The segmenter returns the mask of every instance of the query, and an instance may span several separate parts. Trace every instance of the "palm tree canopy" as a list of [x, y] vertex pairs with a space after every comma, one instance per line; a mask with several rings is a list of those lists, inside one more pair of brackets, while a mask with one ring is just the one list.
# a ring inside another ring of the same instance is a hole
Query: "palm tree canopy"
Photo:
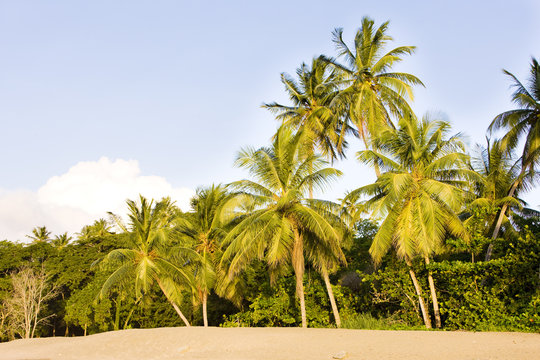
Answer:
[[230, 275], [235, 274], [254, 258], [266, 259], [271, 269], [276, 269], [296, 258], [304, 258], [293, 254], [294, 243], [305, 234], [304, 240], [316, 241], [338, 253], [340, 232], [332, 222], [332, 211], [338, 206], [330, 202], [314, 199], [308, 199], [306, 195], [310, 188], [323, 189], [333, 180], [341, 175], [341, 171], [325, 166], [329, 164], [318, 155], [314, 154], [306, 156], [303, 151], [303, 132], [293, 133], [291, 129], [282, 126], [275, 136], [271, 147], [258, 149], [248, 148], [241, 151], [237, 156], [236, 165], [247, 169], [255, 180], [241, 180], [229, 185], [242, 192], [256, 204], [255, 209], [243, 217], [239, 223], [227, 236], [225, 240], [229, 245], [224, 254], [224, 261], [230, 261]]
[[512, 101], [520, 108], [505, 112], [496, 116], [489, 127], [489, 131], [493, 132], [500, 129], [507, 131], [502, 140], [503, 148], [511, 150], [517, 147], [520, 140], [524, 139], [524, 143], [523, 154], [521, 158], [523, 167], [533, 169], [538, 161], [540, 154], [540, 66], [537, 60], [533, 58], [531, 66], [530, 75], [527, 86], [523, 85], [513, 74], [504, 69], [503, 72], [512, 79], [514, 91], [512, 95]]
[[348, 124], [344, 115], [344, 111], [337, 106], [330, 106], [339, 92], [338, 87], [341, 81], [339, 73], [331, 69], [328, 63], [319, 58], [314, 58], [310, 67], [304, 63], [296, 70], [297, 80], [285, 73], [281, 73], [281, 81], [284, 85], [289, 98], [293, 105], [288, 106], [273, 102], [262, 106], [277, 114], [276, 118], [294, 129], [303, 129], [306, 134], [306, 140], [312, 143], [322, 152], [324, 156], [330, 159], [342, 158], [347, 145], [345, 137], [348, 133], [356, 133]]
[[129, 211], [128, 216], [129, 221], [127, 225], [122, 222], [120, 218], [111, 214], [117, 221], [117, 225], [124, 231], [130, 234], [127, 247], [113, 250], [104, 257], [103, 263], [111, 266], [116, 269], [103, 285], [101, 292], [101, 297], [105, 294], [116, 284], [134, 281], [135, 285], [135, 291], [138, 298], [148, 292], [153, 283], [157, 281], [164, 290], [168, 298], [177, 298], [180, 284], [191, 284], [192, 280], [189, 271], [177, 264], [186, 264], [185, 257], [192, 255], [187, 249], [172, 246], [168, 236], [170, 231], [173, 218], [171, 216], [173, 204], [168, 198], [161, 200], [154, 205], [154, 201], [149, 201], [140, 195], [139, 204], [132, 200], [127, 201]]
[[[526, 202], [518, 197], [522, 191], [526, 191], [533, 185], [535, 172], [521, 168], [522, 162], [520, 158], [515, 162], [512, 151], [504, 149], [499, 140], [491, 141], [487, 138], [487, 148], [477, 145], [475, 153], [471, 161], [471, 169], [477, 173], [479, 181], [473, 181], [471, 192], [472, 200], [468, 206], [471, 210], [481, 208], [488, 209], [490, 213], [506, 206], [510, 210], [510, 214], [503, 213], [498, 215], [503, 217], [501, 224], [506, 229], [505, 234], [514, 234], [513, 224], [510, 220], [511, 216], [517, 212], [524, 214], [539, 214], [535, 210], [524, 208]], [[486, 231], [493, 231], [498, 216], [494, 214], [487, 217]], [[514, 191], [509, 190], [515, 186]], [[465, 223], [469, 222], [468, 218]]]
[[521, 169], [521, 159], [513, 161], [513, 153], [509, 151], [505, 151], [500, 141], [492, 141], [487, 138], [487, 148], [477, 145], [475, 153], [471, 160], [471, 169], [475, 171], [482, 180], [474, 183], [472, 189], [474, 197], [471, 206], [478, 206], [502, 207], [504, 205], [520, 208], [525, 204], [522, 200], [518, 199], [517, 196], [521, 190], [527, 190], [532, 184], [532, 174], [529, 172], [525, 175], [516, 190], [512, 196], [508, 196], [509, 190], [520, 175]]
[[392, 245], [396, 247], [399, 256], [410, 259], [418, 255], [427, 256], [437, 251], [447, 233], [466, 238], [467, 234], [456, 213], [463, 206], [464, 190], [468, 183], [466, 179], [475, 178], [474, 172], [465, 168], [469, 157], [464, 152], [464, 146], [458, 134], [448, 137], [450, 125], [443, 121], [432, 121], [425, 117], [420, 122], [414, 117], [406, 117], [399, 120], [398, 129], [388, 129], [377, 138], [379, 152], [368, 150], [358, 152], [358, 159], [369, 164], [378, 164], [385, 171], [374, 183], [355, 190], [348, 194], [346, 200], [354, 203], [362, 196], [369, 196], [363, 204], [364, 210], [372, 212], [373, 216], [384, 219], [378, 232], [374, 238], [370, 251], [375, 261], [379, 261]]
[[236, 302], [238, 302], [237, 294], [230, 288], [236, 285], [226, 281], [223, 271], [219, 266], [222, 252], [222, 240], [226, 236], [230, 222], [234, 219], [240, 199], [236, 194], [228, 192], [223, 185], [213, 185], [207, 188], [201, 188], [196, 191], [196, 195], [191, 200], [191, 211], [176, 219], [174, 231], [176, 237], [180, 239], [184, 245], [194, 250], [199, 256], [194, 267], [195, 275], [195, 281], [198, 292], [198, 297], [197, 301], [201, 301], [203, 296], [207, 294], [217, 285], [216, 291], [220, 294], [226, 295]]
[[67, 246], [72, 239], [72, 237], [68, 236], [67, 232], [64, 233], [59, 235], [56, 235], [54, 239], [51, 242], [55, 248], [62, 249]]
[[394, 40], [387, 33], [389, 22], [385, 22], [377, 28], [373, 20], [364, 16], [361, 27], [357, 31], [354, 38], [354, 45], [351, 49], [343, 39], [343, 29], [337, 27], [332, 35], [339, 57], [343, 59], [344, 63], [340, 63], [334, 58], [322, 56], [322, 59], [331, 65], [342, 74], [343, 79], [342, 84], [346, 86], [335, 99], [341, 102], [349, 104], [349, 115], [363, 139], [367, 144], [369, 135], [376, 135], [377, 131], [391, 124], [391, 117], [414, 116], [407, 100], [413, 100], [412, 85], [424, 85], [416, 76], [406, 73], [392, 71], [393, 65], [401, 61], [403, 55], [409, 55], [415, 52], [415, 46], [401, 46], [385, 52], [385, 47], [389, 41]]
[[26, 235], [26, 237], [32, 240], [37, 243], [38, 242], [46, 242], [50, 240], [50, 238], [51, 232], [45, 227], [47, 226], [43, 226], [41, 227], [36, 227], [32, 229], [32, 235]]

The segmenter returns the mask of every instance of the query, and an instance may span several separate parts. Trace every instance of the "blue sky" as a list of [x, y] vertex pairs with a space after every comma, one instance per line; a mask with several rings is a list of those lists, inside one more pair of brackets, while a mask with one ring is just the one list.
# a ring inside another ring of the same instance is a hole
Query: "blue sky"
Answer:
[[[74, 201], [44, 206], [42, 193], [50, 193], [46, 185], [58, 180], [57, 193], [62, 191], [58, 184], [74, 184], [66, 176], [79, 164], [91, 164], [77, 174], [124, 166], [130, 160], [133, 178], [142, 177], [147, 187], [152, 187], [151, 176], [165, 189], [191, 189], [214, 182], [229, 182], [246, 176], [242, 170], [232, 168], [235, 154], [242, 146], [267, 144], [277, 125], [270, 114], [259, 106], [265, 101], [287, 102], [279, 78], [281, 72], [293, 73], [300, 64], [319, 54], [335, 55], [330, 34], [335, 27], [343, 27], [346, 39], [351, 39], [363, 16], [368, 15], [378, 23], [390, 19], [389, 33], [395, 40], [392, 46], [415, 45], [418, 51], [401, 63], [397, 69], [417, 75], [427, 86], [417, 90], [414, 108], [419, 115], [427, 111], [443, 113], [457, 131], [465, 132], [471, 145], [482, 141], [486, 128], [496, 114], [511, 109], [509, 81], [500, 70], [505, 68], [523, 80], [527, 78], [531, 56], [540, 57], [540, 4], [536, 1], [383, 1], [274, 1], [270, 2], [242, 1], [2, 1], [0, 5], [0, 117], [3, 127], [0, 156], [3, 171], [0, 180], [0, 238], [17, 236], [46, 220], [56, 223], [56, 232], [78, 228], [64, 207], [78, 208]], [[364, 184], [372, 179], [371, 173], [352, 160], [360, 145], [353, 142], [348, 161], [336, 164], [346, 175], [332, 190], [320, 195], [329, 198], [340, 197], [344, 191]], [[64, 220], [60, 221], [44, 213], [63, 205]], [[540, 205], [540, 196], [534, 192], [523, 197], [535, 206]], [[11, 218], [13, 209], [20, 209], [17, 219]], [[92, 184], [107, 182], [97, 176]], [[73, 185], [71, 191], [85, 191]], [[10, 229], [16, 221], [18, 231]], [[31, 201], [42, 203], [32, 208]]]

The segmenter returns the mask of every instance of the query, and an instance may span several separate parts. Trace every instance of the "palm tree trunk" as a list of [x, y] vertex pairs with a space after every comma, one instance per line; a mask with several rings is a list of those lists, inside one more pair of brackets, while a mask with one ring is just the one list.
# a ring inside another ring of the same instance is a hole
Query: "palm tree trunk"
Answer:
[[[432, 301], [435, 318], [436, 326], [436, 328], [441, 328], [441, 322], [440, 313], [436, 291], [432, 274], [431, 270], [428, 270], [428, 279], [430, 290]], [[426, 265], [429, 265], [430, 261], [428, 255], [427, 257], [426, 255], [425, 260]]]
[[[485, 257], [485, 261], [489, 261], [491, 257], [493, 249], [493, 242], [498, 236], [501, 227], [505, 212], [506, 212], [508, 205], [504, 204], [502, 207], [498, 217], [497, 222], [495, 227], [491, 238], [492, 240], [489, 245]], [[509, 197], [512, 197], [514, 195], [515, 191], [521, 180], [521, 176], [523, 175], [523, 170], [518, 179], [514, 183], [508, 194]]]
[[295, 273], [296, 279], [296, 293], [299, 298], [300, 302], [301, 315], [302, 323], [302, 328], [307, 328], [307, 319], [305, 307], [305, 302], [303, 282], [304, 269], [304, 265], [303, 244], [301, 235], [300, 235], [296, 226], [293, 226], [293, 230], [295, 238], [295, 242], [293, 248], [292, 260], [293, 264], [293, 268]]
[[207, 310], [207, 295], [206, 291], [203, 295], [202, 305], [203, 317], [204, 327], [208, 327]]
[[186, 317], [183, 314], [174, 301], [170, 300], [169, 301], [172, 305], [175, 310], [179, 316], [183, 321], [186, 326], [186, 327], [190, 327], [190, 324]]
[[115, 307], [116, 307], [115, 311], [114, 330], [119, 330], [120, 318], [120, 307], [121, 301], [122, 300], [118, 299], [115, 301]]
[[430, 318], [422, 296], [422, 291], [420, 285], [417, 280], [414, 270], [413, 270], [411, 261], [408, 259], [406, 259], [406, 262], [409, 268], [409, 273], [417, 294], [422, 314], [423, 318], [426, 328], [431, 329], [432, 327]]
[[131, 309], [126, 318], [124, 322], [123, 329], [127, 329], [128, 326], [131, 319], [132, 315], [134, 312], [136, 305], [134, 305]]
[[321, 270], [321, 273], [323, 277], [326, 287], [330, 301], [334, 317], [336, 322], [336, 325], [339, 329], [341, 326], [341, 321], [338, 309], [335, 300], [327, 269], [323, 266]]
[[[336, 325], [339, 329], [341, 326], [341, 321], [338, 309], [336, 304], [335, 299], [329, 278], [327, 270], [324, 265], [321, 270], [321, 273], [326, 286], [334, 317]], [[309, 199], [313, 199], [313, 185], [311, 182], [309, 185]], [[309, 174], [313, 174], [312, 163], [309, 166]], [[313, 147], [310, 147], [311, 153], [310, 155], [314, 153]]]
[[374, 168], [377, 179], [380, 177], [381, 173], [380, 174], [380, 169], [379, 165], [375, 163], [374, 166]]
[[190, 327], [190, 324], [186, 317], [183, 314], [179, 308], [173, 300], [169, 298], [169, 297], [167, 293], [158, 279], [157, 282], [164, 295], [165, 295], [167, 299], [173, 307], [179, 316], [183, 321], [186, 326], [186, 327]]

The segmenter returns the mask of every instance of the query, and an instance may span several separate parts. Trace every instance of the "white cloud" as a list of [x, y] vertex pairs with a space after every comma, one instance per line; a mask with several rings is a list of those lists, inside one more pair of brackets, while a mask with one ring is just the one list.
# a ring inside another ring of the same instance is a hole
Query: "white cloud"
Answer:
[[170, 196], [182, 210], [189, 210], [189, 200], [194, 193], [193, 189], [183, 188], [174, 188], [165, 178], [157, 176], [141, 176], [137, 160], [113, 160], [103, 157], [96, 161], [80, 162], [61, 175], [52, 177], [36, 192], [24, 190], [0, 190], [0, 239], [18, 240], [25, 241], [25, 235], [30, 233], [33, 227], [46, 225], [55, 234], [67, 231], [71, 233], [79, 231], [81, 227], [101, 217], [106, 217], [106, 212], [111, 211], [117, 214], [124, 214], [126, 210], [125, 199], [137, 199], [139, 194], [149, 198], [160, 199], [165, 196]]

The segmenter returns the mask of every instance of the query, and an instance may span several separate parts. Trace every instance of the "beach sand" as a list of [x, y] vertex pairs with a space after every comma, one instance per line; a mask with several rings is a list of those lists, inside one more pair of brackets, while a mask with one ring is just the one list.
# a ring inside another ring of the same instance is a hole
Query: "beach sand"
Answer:
[[540, 359], [540, 334], [516, 333], [487, 333], [428, 331], [386, 331], [330, 329], [270, 328], [221, 328], [182, 327], [178, 328], [136, 329], [104, 333], [83, 337], [63, 337], [20, 340], [0, 344], [0, 359], [18, 360], [71, 359], [119, 360], [146, 359], [274, 359], [330, 359], [334, 358], [382, 360], [401, 359], [443, 359], [462, 360], [507, 359], [533, 360]]

